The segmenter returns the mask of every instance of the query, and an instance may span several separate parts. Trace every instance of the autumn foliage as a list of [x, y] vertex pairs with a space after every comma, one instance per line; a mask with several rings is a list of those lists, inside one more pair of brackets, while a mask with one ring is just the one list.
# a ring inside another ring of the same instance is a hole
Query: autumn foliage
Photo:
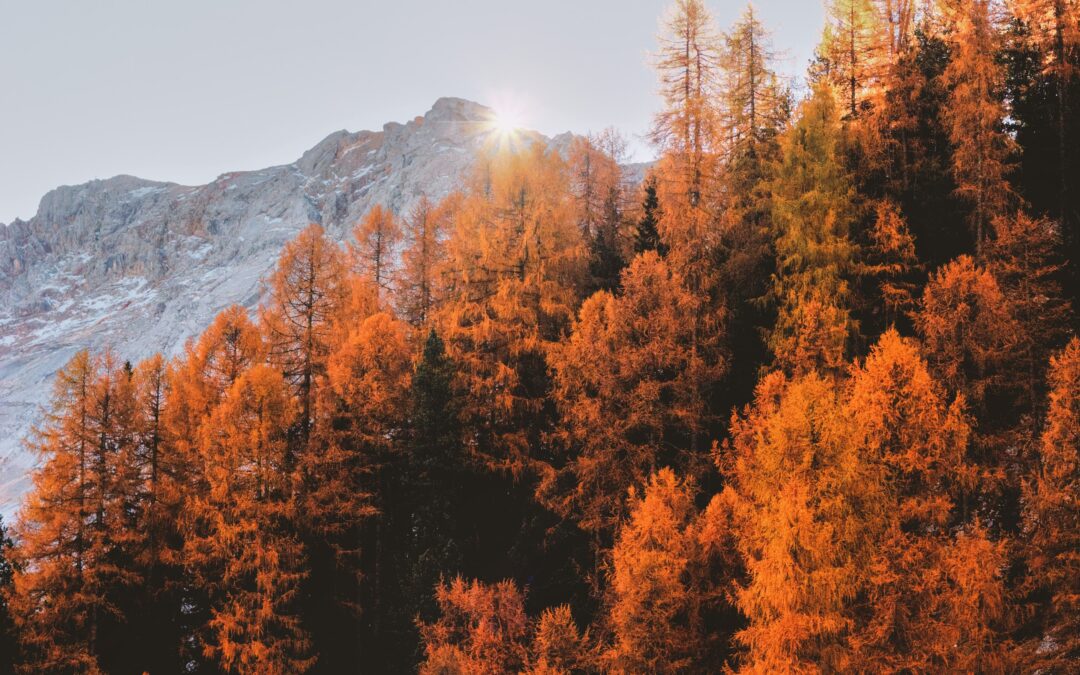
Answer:
[[828, 3], [827, 26], [803, 91], [781, 78], [768, 31], [751, 6], [728, 32], [716, 27], [703, 0], [677, 0], [665, 18], [657, 56], [662, 107], [650, 133], [658, 155], [639, 186], [624, 164], [626, 144], [611, 130], [556, 147], [538, 140], [483, 148], [457, 191], [374, 206], [353, 226], [311, 224], [286, 245], [255, 309], [228, 307], [176, 354], [129, 363], [111, 349], [76, 351], [54, 378], [52, 396], [28, 444], [39, 458], [32, 490], [0, 542], [0, 672], [455, 673], [912, 672], [1074, 672], [1080, 655], [1080, 343], [1075, 336], [1077, 237], [1075, 134], [1080, 58], [1077, 4], [1067, 0], [840, 0]]

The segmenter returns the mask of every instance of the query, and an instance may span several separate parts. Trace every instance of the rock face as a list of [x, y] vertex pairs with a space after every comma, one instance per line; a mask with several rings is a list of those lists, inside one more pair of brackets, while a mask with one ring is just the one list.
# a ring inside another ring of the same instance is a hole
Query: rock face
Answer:
[[[260, 280], [276, 261], [282, 246], [312, 221], [319, 223], [340, 240], [373, 204], [380, 203], [399, 213], [407, 210], [423, 193], [436, 200], [461, 184], [479, 150], [492, 141], [492, 110], [462, 99], [442, 98], [426, 114], [405, 124], [389, 123], [379, 132], [334, 132], [292, 164], [255, 171], [224, 174], [208, 185], [192, 187], [122, 176], [54, 190], [43, 198], [34, 218], [0, 227], [0, 513], [10, 515], [29, 486], [29, 473], [36, 459], [22, 445], [51, 390], [51, 377], [78, 349], [112, 347], [122, 357], [135, 361], [159, 351], [170, 357], [181, 350], [186, 339], [204, 329], [217, 312], [235, 302], [254, 308], [261, 296]], [[569, 140], [565, 134], [550, 142], [557, 150]], [[537, 134], [528, 133], [527, 142], [549, 142]]]

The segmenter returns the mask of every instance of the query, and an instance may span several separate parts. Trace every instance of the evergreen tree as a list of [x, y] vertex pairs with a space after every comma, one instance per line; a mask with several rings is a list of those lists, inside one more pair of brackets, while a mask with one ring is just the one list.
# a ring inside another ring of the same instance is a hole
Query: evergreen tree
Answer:
[[645, 181], [643, 190], [644, 194], [641, 207], [641, 215], [637, 225], [634, 243], [634, 253], [639, 254], [648, 251], [656, 251], [662, 258], [666, 253], [666, 248], [661, 239], [658, 228], [660, 217], [660, 207], [657, 195], [656, 177], [650, 174]]
[[9, 605], [9, 598], [12, 591], [14, 575], [14, 569], [10, 554], [14, 544], [8, 536], [4, 525], [2, 516], [0, 516], [0, 675], [14, 675], [16, 666], [19, 660], [17, 636], [14, 622]]

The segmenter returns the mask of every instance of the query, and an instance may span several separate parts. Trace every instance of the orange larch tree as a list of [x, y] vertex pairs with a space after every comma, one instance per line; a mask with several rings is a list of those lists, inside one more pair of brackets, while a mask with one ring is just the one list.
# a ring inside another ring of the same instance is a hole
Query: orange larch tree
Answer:
[[396, 306], [403, 317], [417, 328], [426, 325], [437, 309], [443, 298], [444, 291], [442, 278], [446, 252], [445, 240], [449, 231], [460, 195], [454, 194], [435, 205], [425, 195], [421, 197], [405, 220], [403, 230], [404, 247], [401, 257], [401, 265], [396, 292]]
[[1008, 178], [1015, 143], [1002, 127], [1007, 111], [1003, 102], [1004, 73], [996, 58], [998, 48], [995, 27], [997, 4], [994, 0], [943, 0], [940, 4], [946, 24], [946, 35], [951, 51], [949, 62], [943, 76], [949, 95], [945, 116], [953, 149], [952, 168], [957, 195], [971, 206], [969, 217], [977, 252], [981, 252], [993, 218], [1003, 214], [1015, 199]]
[[782, 138], [783, 160], [773, 184], [772, 217], [776, 263], [771, 300], [779, 313], [768, 341], [777, 365], [793, 374], [819, 368], [835, 371], [842, 366], [848, 340], [855, 328], [849, 312], [850, 293], [848, 279], [853, 270], [856, 248], [848, 234], [854, 215], [854, 188], [839, 155], [840, 127], [835, 100], [829, 87], [818, 85], [813, 96], [802, 104], [797, 121]]
[[874, 222], [869, 232], [869, 245], [866, 250], [868, 259], [860, 272], [870, 278], [876, 286], [873, 313], [880, 318], [882, 327], [893, 327], [915, 308], [917, 284], [915, 278], [921, 267], [916, 251], [914, 239], [898, 207], [886, 198], [876, 204]]
[[371, 282], [382, 300], [383, 293], [393, 293], [397, 249], [402, 237], [402, 226], [397, 217], [388, 208], [376, 203], [353, 231], [354, 242], [349, 245], [350, 258], [354, 269], [363, 277]]
[[993, 222], [993, 236], [986, 245], [986, 264], [1002, 291], [1018, 324], [1016, 357], [1013, 361], [1013, 377], [1022, 382], [1025, 395], [1021, 402], [1028, 414], [1033, 414], [1044, 393], [1044, 365], [1052, 353], [1064, 345], [1072, 316], [1068, 302], [1064, 299], [1060, 281], [1062, 269], [1059, 252], [1061, 241], [1058, 225], [1047, 219], [1036, 219], [1019, 212], [1012, 216], [997, 217]]
[[[932, 377], [916, 343], [890, 330], [883, 335], [863, 364], [853, 367], [844, 417], [859, 423], [848, 427], [849, 440], [869, 465], [866, 492], [878, 491], [880, 499], [866, 525], [873, 538], [871, 559], [860, 584], [860, 595], [851, 612], [855, 626], [851, 637], [853, 668], [859, 671], [930, 671], [942, 668], [963, 669], [970, 658], [992, 670], [1002, 659], [997, 631], [1003, 594], [1001, 546], [991, 544], [977, 526], [955, 537], [951, 524], [956, 521], [955, 499], [975, 478], [965, 459], [970, 430], [961, 399], [947, 403], [944, 390]], [[965, 613], [959, 611], [968, 591], [991, 601], [983, 612]], [[988, 553], [985, 570], [970, 570], [961, 564], [964, 557], [981, 548]]]
[[1035, 596], [1046, 599], [1037, 606], [1035, 620], [1040, 629], [1030, 640], [1026, 654], [1029, 665], [1053, 672], [1069, 670], [1080, 658], [1080, 364], [1080, 340], [1073, 338], [1062, 352], [1051, 360], [1049, 406], [1039, 446], [1039, 464], [1025, 486], [1025, 515], [1024, 534], [1028, 541], [1028, 560], [1030, 583]]
[[210, 617], [200, 636], [205, 655], [213, 659], [224, 671], [243, 673], [301, 673], [313, 664], [308, 638], [294, 607], [305, 572], [303, 548], [293, 532], [294, 504], [292, 497], [292, 476], [287, 466], [289, 429], [298, 412], [282, 374], [263, 364], [255, 364], [235, 381], [200, 432], [199, 449], [208, 490], [191, 498], [186, 517], [192, 525], [184, 547], [187, 566], [210, 600]]
[[536, 144], [518, 154], [500, 153], [481, 164], [470, 191], [457, 213], [448, 246], [449, 293], [437, 323], [449, 353], [459, 365], [458, 387], [463, 396], [463, 416], [477, 450], [495, 466], [521, 471], [537, 431], [543, 427], [543, 410], [547, 375], [546, 357], [549, 346], [560, 338], [571, 321], [585, 273], [585, 251], [569, 197], [565, 165], [557, 154]]
[[869, 559], [869, 515], [880, 511], [879, 495], [866, 487], [871, 483], [865, 462], [853, 446], [842, 438], [845, 419], [836, 384], [813, 373], [791, 381], [778, 371], [765, 377], [758, 385], [754, 403], [732, 420], [731, 439], [718, 458], [729, 482], [726, 498], [732, 506], [737, 546], [746, 568], [746, 581], [737, 587], [736, 603], [749, 624], [735, 636], [744, 649], [741, 668], [748, 672], [798, 672], [815, 668], [844, 670], [850, 664], [846, 637], [851, 626], [850, 609], [858, 591], [858, 581]]
[[928, 360], [935, 375], [950, 391], [962, 393], [975, 411], [983, 411], [987, 395], [1012, 383], [1002, 381], [1006, 374], [1005, 365], [1010, 359], [1019, 338], [1019, 329], [1010, 311], [1010, 305], [992, 274], [976, 265], [970, 256], [962, 256], [934, 273], [925, 289], [915, 321], [926, 351]]
[[664, 108], [654, 119], [651, 138], [661, 155], [653, 171], [660, 205], [659, 232], [668, 251], [669, 260], [684, 277], [694, 292], [716, 295], [715, 255], [720, 242], [717, 177], [721, 138], [718, 90], [721, 81], [722, 44], [713, 19], [702, 0], [676, 0], [666, 15], [655, 65], [658, 73]]
[[300, 403], [299, 415], [296, 420], [299, 439], [305, 440], [311, 426], [317, 379], [324, 373], [326, 360], [341, 332], [335, 329], [335, 322], [342, 320], [341, 315], [349, 300], [350, 285], [346, 283], [345, 257], [340, 248], [327, 237], [320, 226], [312, 224], [284, 247], [277, 266], [267, 281], [271, 297], [261, 311], [262, 330], [268, 344], [271, 362], [283, 371]]
[[129, 369], [119, 366], [110, 352], [94, 356], [82, 350], [57, 375], [52, 404], [46, 422], [38, 429], [33, 446], [44, 461], [34, 478], [36, 488], [24, 506], [16, 533], [19, 543], [13, 557], [21, 573], [16, 575], [12, 605], [20, 630], [29, 671], [106, 671], [124, 664], [116, 642], [130, 616], [124, 616], [121, 598], [140, 581], [136, 565], [122, 552], [137, 534], [130, 526], [127, 509], [134, 497], [134, 487], [126, 464], [130, 459], [135, 430], [131, 418], [134, 402]]
[[824, 35], [818, 49], [818, 56], [826, 78], [839, 93], [845, 113], [845, 118], [855, 120], [866, 103], [879, 92], [881, 79], [890, 53], [884, 41], [887, 35], [881, 24], [882, 19], [873, 0], [831, 0], [827, 5], [827, 22]]
[[[539, 488], [540, 499], [593, 534], [606, 549], [615, 526], [624, 514], [626, 489], [644, 489], [648, 476], [662, 466], [671, 465], [692, 475], [703, 468], [703, 437], [708, 419], [707, 392], [723, 375], [726, 365], [717, 327], [722, 324], [723, 314], [708, 315], [710, 311], [686, 289], [682, 277], [652, 251], [636, 257], [622, 275], [622, 293], [618, 297], [601, 291], [584, 302], [570, 336], [551, 353], [556, 374], [554, 396], [561, 416], [555, 437], [566, 453], [565, 462], [549, 468]], [[710, 330], [699, 336], [697, 325], [710, 326]]]
[[418, 671], [423, 675], [437, 675], [443, 673], [473, 673], [477, 675], [493, 675], [523, 671], [528, 661], [527, 637], [530, 625], [524, 607], [524, 596], [515, 584], [509, 580], [490, 585], [475, 581], [467, 582], [458, 577], [447, 583], [442, 583], [436, 589], [436, 599], [441, 615], [436, 622], [419, 625], [425, 654]]
[[699, 557], [695, 524], [697, 513], [694, 503], [695, 483], [691, 480], [680, 480], [671, 469], [664, 468], [650, 478], [641, 496], [632, 487], [630, 491], [629, 517], [620, 530], [613, 550], [607, 620], [614, 641], [602, 658], [609, 672], [632, 673], [638, 672], [669, 673], [693, 671], [706, 651], [707, 639], [700, 616], [700, 595], [695, 585], [695, 565]]

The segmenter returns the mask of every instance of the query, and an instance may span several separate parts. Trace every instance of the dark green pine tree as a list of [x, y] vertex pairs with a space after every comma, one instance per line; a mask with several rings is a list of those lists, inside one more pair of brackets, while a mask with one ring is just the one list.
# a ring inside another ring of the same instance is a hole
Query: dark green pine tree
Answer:
[[13, 546], [11, 539], [7, 536], [2, 517], [0, 515], [0, 675], [12, 675], [15, 671], [17, 652], [17, 644], [13, 622], [7, 603], [7, 594], [10, 590], [13, 582], [14, 568], [8, 556]]
[[592, 290], [615, 291], [619, 284], [620, 275], [626, 263], [619, 249], [619, 240], [623, 219], [623, 213], [620, 207], [620, 191], [612, 189], [604, 200], [604, 210], [596, 231], [589, 240], [590, 256], [590, 275], [592, 279]]
[[642, 205], [642, 215], [638, 223], [634, 246], [635, 253], [641, 253], [655, 250], [662, 257], [666, 255], [667, 247], [662, 243], [658, 228], [660, 210], [655, 177], [650, 176], [645, 183], [645, 195]]
[[397, 597], [387, 598], [384, 621], [386, 642], [378, 648], [386, 655], [381, 661], [394, 672], [406, 672], [414, 668], [420, 656], [415, 621], [417, 615], [430, 622], [438, 616], [433, 591], [440, 579], [450, 578], [461, 571], [463, 519], [468, 518], [463, 512], [461, 497], [467, 491], [470, 474], [461, 439], [461, 428], [452, 387], [455, 368], [438, 333], [432, 328], [425, 342], [421, 357], [414, 371], [411, 388], [411, 405], [405, 451], [400, 465], [390, 474], [394, 483], [395, 503], [386, 505], [387, 528], [395, 533], [391, 558], [396, 570], [396, 588], [386, 591]]
[[1074, 74], [1080, 71], [1080, 49], [1069, 49], [1052, 40], [1047, 44], [1040, 44], [1029, 25], [1017, 20], [1012, 23], [1007, 34], [1007, 46], [1003, 54], [1006, 65], [1008, 97], [1012, 106], [1008, 124], [1020, 148], [1020, 159], [1016, 179], [1017, 188], [1035, 214], [1045, 216], [1058, 223], [1065, 257], [1063, 288], [1068, 291], [1075, 306], [1080, 299], [1080, 158], [1075, 150], [1080, 142], [1080, 125], [1076, 118], [1076, 111], [1080, 110], [1080, 78]]

